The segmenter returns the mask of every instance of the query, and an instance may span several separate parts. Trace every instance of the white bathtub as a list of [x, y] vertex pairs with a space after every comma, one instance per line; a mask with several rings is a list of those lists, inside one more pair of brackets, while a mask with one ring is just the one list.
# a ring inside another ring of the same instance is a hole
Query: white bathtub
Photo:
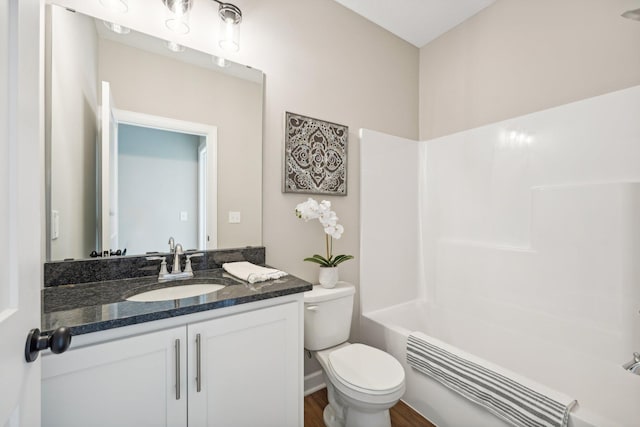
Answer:
[[507, 427], [506, 423], [479, 406], [469, 401], [425, 375], [413, 370], [406, 364], [406, 343], [408, 334], [412, 331], [421, 331], [535, 381], [577, 399], [579, 404], [572, 412], [569, 425], [573, 427], [640, 427], [640, 376], [630, 374], [621, 368], [622, 359], [617, 363], [609, 362], [572, 351], [569, 346], [561, 348], [506, 325], [496, 326], [462, 314], [431, 307], [423, 301], [416, 300], [362, 315], [360, 332], [362, 341], [382, 349], [395, 356], [404, 366], [407, 376], [406, 395], [401, 399], [439, 427]]

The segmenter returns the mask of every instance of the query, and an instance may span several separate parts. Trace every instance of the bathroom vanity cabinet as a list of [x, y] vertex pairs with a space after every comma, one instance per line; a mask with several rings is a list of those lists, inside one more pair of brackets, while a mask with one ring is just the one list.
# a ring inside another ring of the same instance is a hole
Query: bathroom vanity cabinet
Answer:
[[79, 336], [69, 351], [61, 355], [44, 354], [42, 364], [42, 426], [84, 427], [88, 426], [259, 426], [296, 427], [303, 424], [302, 407], [302, 302], [300, 294], [153, 322]]

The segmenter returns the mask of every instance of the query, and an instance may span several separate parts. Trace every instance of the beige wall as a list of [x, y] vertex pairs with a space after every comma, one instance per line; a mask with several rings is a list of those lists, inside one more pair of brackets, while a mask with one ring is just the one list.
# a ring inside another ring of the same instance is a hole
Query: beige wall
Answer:
[[91, 251], [95, 249], [96, 220], [95, 201], [95, 173], [97, 114], [98, 39], [92, 22], [79, 15], [58, 8], [51, 12], [51, 73], [47, 83], [49, 96], [46, 101], [51, 104], [50, 129], [46, 137], [51, 142], [51, 209], [59, 212], [59, 238], [50, 242], [50, 252], [52, 261], [67, 258], [88, 258]]
[[637, 0], [497, 0], [492, 6], [420, 49], [420, 139], [427, 139], [467, 129], [640, 84], [640, 22], [621, 18], [620, 13], [639, 6]]
[[[418, 49], [396, 37], [331, 0], [308, 0], [296, 1], [276, 0], [257, 4], [245, 14], [251, 17], [251, 28], [243, 28], [243, 61], [263, 70], [266, 75], [263, 177], [263, 237], [269, 263], [317, 284], [317, 266], [303, 261], [304, 257], [324, 251], [323, 231], [317, 221], [307, 223], [296, 218], [293, 208], [310, 196], [281, 193], [284, 111], [290, 111], [349, 126], [348, 165], [348, 195], [344, 197], [328, 197], [346, 230], [342, 238], [334, 242], [334, 252], [352, 254], [357, 258], [340, 265], [340, 276], [344, 280], [359, 284], [359, 151], [358, 128], [369, 128], [413, 139], [418, 137]], [[393, 227], [392, 219], [380, 227]]]
[[[281, 192], [284, 113], [289, 111], [349, 126], [347, 197], [312, 197], [330, 200], [345, 229], [342, 239], [334, 241], [334, 253], [352, 254], [356, 258], [340, 265], [340, 278], [359, 286], [359, 220], [360, 174], [358, 129], [367, 128], [414, 139], [418, 138], [418, 49], [350, 11], [331, 0], [310, 0], [294, 1], [279, 0], [266, 2], [262, 7], [246, 11], [252, 18], [252, 28], [243, 29], [243, 61], [264, 70], [266, 77], [263, 170], [263, 237], [268, 263], [317, 284], [318, 266], [302, 259], [324, 250], [323, 232], [317, 221], [306, 223], [294, 215], [295, 206], [310, 196]], [[352, 338], [358, 340], [359, 302], [356, 294]], [[314, 360], [305, 359], [305, 374], [312, 373], [320, 368]], [[391, 219], [380, 227], [394, 227]], [[389, 292], [393, 292], [393, 284], [389, 284]]]
[[[226, 248], [261, 244], [261, 182], [262, 102], [263, 92], [261, 84], [233, 77], [207, 69], [174, 60], [157, 54], [141, 51], [115, 42], [100, 39], [100, 55], [99, 78], [110, 82], [116, 108], [140, 113], [205, 124], [217, 127], [218, 225], [218, 248]], [[228, 211], [241, 211], [241, 224], [229, 224]], [[166, 179], [171, 179], [171, 171], [167, 171]], [[162, 196], [170, 199], [170, 193]]]

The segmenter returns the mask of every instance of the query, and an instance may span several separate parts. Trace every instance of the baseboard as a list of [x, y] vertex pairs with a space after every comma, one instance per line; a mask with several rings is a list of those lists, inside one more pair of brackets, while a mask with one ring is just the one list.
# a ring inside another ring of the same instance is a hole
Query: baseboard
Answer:
[[400, 399], [403, 403], [417, 414], [435, 426], [438, 427], [436, 423], [435, 423], [424, 415], [411, 405], [407, 403], [404, 399]]
[[312, 373], [304, 377], [304, 395], [306, 396], [314, 392], [326, 387], [321, 369], [317, 371]]

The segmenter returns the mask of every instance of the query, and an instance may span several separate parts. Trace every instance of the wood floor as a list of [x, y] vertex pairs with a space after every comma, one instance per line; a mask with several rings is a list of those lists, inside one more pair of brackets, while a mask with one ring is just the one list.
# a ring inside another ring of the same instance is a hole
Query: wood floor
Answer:
[[[304, 398], [304, 427], [324, 427], [323, 416], [324, 407], [328, 404], [326, 387], [309, 395]], [[390, 414], [392, 427], [436, 427], [401, 401], [390, 409]]]

